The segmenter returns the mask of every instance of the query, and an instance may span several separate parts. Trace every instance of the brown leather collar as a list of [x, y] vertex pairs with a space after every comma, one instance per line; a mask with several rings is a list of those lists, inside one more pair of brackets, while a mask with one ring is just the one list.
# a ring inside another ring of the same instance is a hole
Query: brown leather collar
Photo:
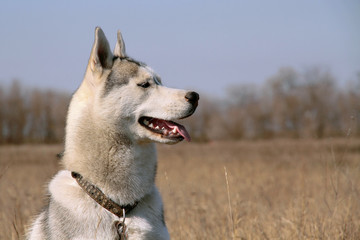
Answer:
[[100, 205], [107, 210], [120, 218], [124, 217], [123, 216], [123, 211], [124, 209], [126, 214], [127, 214], [135, 208], [139, 202], [140, 201], [137, 201], [133, 204], [123, 205], [119, 205], [115, 202], [109, 198], [97, 187], [83, 178], [83, 176], [78, 173], [74, 172], [71, 172], [71, 176], [75, 179], [81, 188], [93, 199]]

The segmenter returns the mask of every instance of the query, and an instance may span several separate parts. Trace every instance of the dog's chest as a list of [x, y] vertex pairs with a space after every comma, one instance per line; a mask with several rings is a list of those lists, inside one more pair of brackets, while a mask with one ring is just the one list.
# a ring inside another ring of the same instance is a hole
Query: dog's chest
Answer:
[[[61, 230], [58, 234], [64, 236], [68, 239], [120, 239], [118, 232], [117, 223], [124, 221], [101, 206], [86, 194], [72, 177], [69, 171], [60, 171], [50, 183], [49, 188], [51, 195], [48, 217], [52, 229], [56, 231]], [[169, 239], [168, 231], [163, 221], [162, 202], [160, 195], [153, 184], [152, 189], [126, 217], [125, 220], [127, 239]], [[119, 199], [112, 197], [115, 202]]]

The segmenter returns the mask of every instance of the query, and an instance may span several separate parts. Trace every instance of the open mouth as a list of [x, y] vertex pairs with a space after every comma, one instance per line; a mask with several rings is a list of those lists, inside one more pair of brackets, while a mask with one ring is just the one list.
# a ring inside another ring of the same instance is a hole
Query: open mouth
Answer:
[[165, 120], [149, 117], [142, 117], [139, 119], [139, 123], [147, 129], [152, 132], [158, 134], [163, 138], [165, 138], [173, 140], [181, 140], [185, 139], [187, 141], [191, 141], [190, 135], [189, 134], [185, 128], [185, 127], [180, 124], [176, 123], [172, 121]]

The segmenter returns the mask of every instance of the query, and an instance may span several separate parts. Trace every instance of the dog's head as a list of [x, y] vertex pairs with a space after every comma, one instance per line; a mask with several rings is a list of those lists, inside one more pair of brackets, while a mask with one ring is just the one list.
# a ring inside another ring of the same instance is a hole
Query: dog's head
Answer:
[[109, 129], [113, 132], [125, 135], [132, 140], [141, 142], [152, 141], [167, 143], [176, 143], [184, 139], [189, 141], [190, 137], [184, 126], [175, 122], [176, 120], [186, 118], [193, 114], [198, 104], [199, 96], [196, 92], [169, 88], [163, 86], [160, 77], [149, 67], [145, 64], [132, 59], [127, 56], [125, 50], [125, 45], [120, 32], [118, 32], [116, 45], [113, 54], [111, 51], [107, 40], [103, 32], [100, 28], [96, 28], [95, 33], [95, 39], [84, 80], [74, 97], [78, 101], [74, 105], [82, 106], [82, 111], [86, 111], [91, 118], [103, 127]]

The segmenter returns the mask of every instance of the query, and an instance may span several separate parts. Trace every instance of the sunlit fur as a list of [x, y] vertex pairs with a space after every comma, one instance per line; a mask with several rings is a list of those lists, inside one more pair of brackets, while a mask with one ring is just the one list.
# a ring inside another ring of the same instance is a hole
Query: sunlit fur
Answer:
[[[79, 88], [74, 94], [70, 104], [67, 118], [65, 150], [62, 162], [65, 169], [57, 174], [49, 184], [50, 201], [48, 206], [39, 216], [33, 225], [29, 235], [29, 239], [118, 239], [114, 224], [118, 218], [97, 204], [82, 190], [71, 176], [71, 171], [75, 171], [94, 184], [113, 200], [121, 205], [130, 204], [140, 200], [136, 208], [126, 216], [126, 224], [128, 228], [128, 239], [170, 239], [163, 217], [163, 206], [161, 197], [154, 184], [157, 161], [156, 151], [154, 142], [169, 143], [175, 143], [179, 141], [165, 138], [148, 130], [139, 124], [138, 119], [143, 116], [153, 117], [168, 120], [174, 120], [191, 115], [196, 107], [186, 101], [185, 96], [187, 91], [167, 88], [161, 85], [160, 79], [151, 68], [126, 58], [125, 45], [119, 32], [118, 39], [113, 55], [110, 51], [109, 45], [105, 36], [100, 28], [96, 28], [94, 45], [92, 49], [84, 79]], [[145, 81], [149, 81], [151, 87], [143, 88], [137, 85]]]

